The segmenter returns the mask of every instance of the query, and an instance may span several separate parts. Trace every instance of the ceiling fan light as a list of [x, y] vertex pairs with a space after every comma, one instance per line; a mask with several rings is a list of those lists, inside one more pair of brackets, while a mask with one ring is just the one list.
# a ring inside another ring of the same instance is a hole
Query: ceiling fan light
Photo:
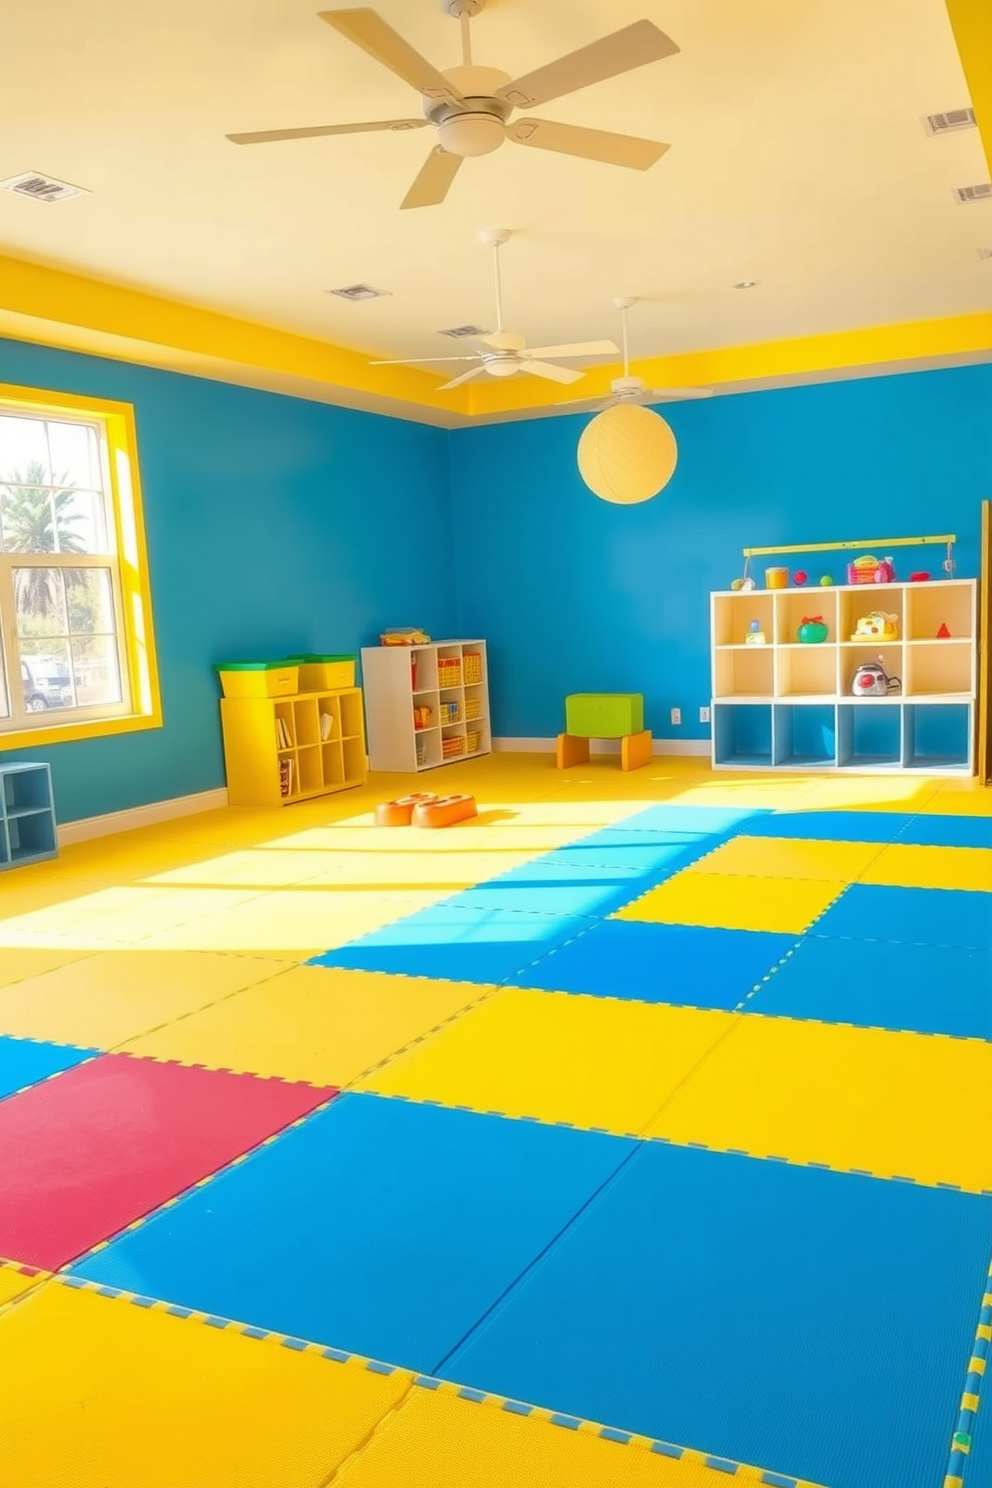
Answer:
[[601, 412], [590, 421], [580, 438], [577, 452], [579, 472], [584, 482], [595, 495], [613, 504], [639, 504], [654, 497], [668, 484], [676, 468], [678, 452], [674, 433], [664, 419], [652, 411], [637, 404], [619, 404]]
[[517, 372], [519, 364], [518, 359], [514, 357], [486, 358], [485, 365], [487, 372], [495, 378], [507, 378], [512, 376]]
[[452, 115], [441, 123], [438, 130], [440, 145], [450, 154], [465, 157], [480, 156], [495, 151], [504, 140], [505, 134], [503, 121], [494, 114], [465, 112]]

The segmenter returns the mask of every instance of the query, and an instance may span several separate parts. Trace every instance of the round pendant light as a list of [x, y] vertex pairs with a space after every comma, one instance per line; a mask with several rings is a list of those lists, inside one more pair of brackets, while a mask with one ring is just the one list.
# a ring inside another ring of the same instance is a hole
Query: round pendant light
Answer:
[[621, 403], [605, 410], [592, 419], [581, 435], [578, 447], [578, 465], [583, 481], [596, 496], [615, 504], [638, 504], [653, 498], [668, 484], [676, 468], [678, 453], [674, 432], [660, 415], [641, 405]]

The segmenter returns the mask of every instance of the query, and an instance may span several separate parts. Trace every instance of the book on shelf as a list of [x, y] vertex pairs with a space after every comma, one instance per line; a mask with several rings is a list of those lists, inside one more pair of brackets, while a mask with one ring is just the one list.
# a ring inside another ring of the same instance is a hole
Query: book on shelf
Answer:
[[333, 715], [328, 712], [321, 712], [320, 717], [320, 737], [322, 742], [326, 742], [330, 739], [333, 729]]
[[287, 749], [291, 747], [291, 741], [287, 725], [283, 717], [277, 716], [276, 721], [277, 743], [278, 747], [282, 749]]
[[292, 756], [279, 759], [280, 773], [280, 795], [285, 798], [292, 794], [293, 784], [293, 763]]

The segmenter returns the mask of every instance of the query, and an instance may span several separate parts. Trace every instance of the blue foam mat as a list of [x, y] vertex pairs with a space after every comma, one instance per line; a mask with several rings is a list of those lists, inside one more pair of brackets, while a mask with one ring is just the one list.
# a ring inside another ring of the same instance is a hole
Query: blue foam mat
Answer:
[[559, 866], [594, 867], [640, 873], [646, 885], [666, 879], [711, 851], [717, 840], [696, 834], [608, 828], [545, 854], [540, 861]]
[[590, 926], [587, 917], [528, 914], [510, 910], [469, 908], [448, 900], [363, 936], [343, 947], [313, 958], [308, 964], [375, 971], [485, 984], [499, 983]]
[[630, 1154], [636, 1145], [627, 1139], [360, 1094], [346, 1095], [228, 1170], [70, 1269], [89, 1280], [358, 1353], [429, 1374]]
[[9, 1096], [21, 1089], [35, 1084], [53, 1075], [71, 1068], [100, 1053], [98, 1049], [81, 1048], [24, 1038], [1, 1035], [0, 1040], [0, 1099]]
[[742, 829], [742, 835], [791, 838], [845, 842], [886, 843], [902, 840], [901, 834], [914, 818], [911, 814], [890, 812], [822, 810], [813, 810], [806, 812], [773, 812], [754, 819]]
[[976, 817], [961, 815], [933, 815], [921, 814], [914, 817], [904, 832], [900, 834], [899, 841], [917, 845], [965, 847], [992, 849], [992, 817]]
[[596, 924], [580, 938], [561, 946], [505, 980], [507, 984], [533, 989], [587, 994], [703, 1008], [734, 1009], [796, 943], [797, 936], [611, 919]]
[[992, 1199], [740, 1157], [647, 1143], [467, 1342], [441, 1366], [444, 1377], [478, 1388], [840, 1488], [941, 1488], [988, 1261], [992, 1221]]
[[992, 1039], [992, 955], [987, 951], [826, 937], [806, 936], [793, 955], [747, 1002], [747, 1012], [914, 1032]]
[[690, 833], [702, 839], [724, 837], [751, 830], [751, 823], [769, 814], [760, 809], [697, 806], [661, 803], [647, 808], [623, 819], [618, 825], [627, 831], [638, 830]]
[[815, 924], [811, 934], [945, 946], [956, 946], [978, 950], [992, 948], [992, 892], [854, 884], [849, 887]]

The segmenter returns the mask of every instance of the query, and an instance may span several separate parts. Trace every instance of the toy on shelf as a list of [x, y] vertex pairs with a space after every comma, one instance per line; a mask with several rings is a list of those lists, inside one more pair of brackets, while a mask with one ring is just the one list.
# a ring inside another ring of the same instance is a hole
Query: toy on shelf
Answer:
[[808, 581], [808, 574], [802, 570], [796, 570], [792, 576], [792, 581], [796, 586], [803, 587]]
[[448, 826], [479, 815], [474, 796], [466, 794], [457, 794], [435, 798], [414, 806], [412, 817], [412, 825], [418, 827], [438, 828]]
[[756, 619], [750, 622], [748, 633], [745, 639], [745, 643], [749, 645], [766, 645], [766, 636], [760, 621]]
[[941, 639], [946, 639], [951, 638], [951, 632], [945, 622], [942, 622], [936, 633], [936, 638]]
[[880, 560], [868, 554], [855, 560], [847, 566], [848, 584], [883, 583], [891, 583], [895, 581], [894, 563], [891, 557], [886, 557]]
[[800, 643], [807, 644], [819, 644], [825, 642], [828, 637], [828, 626], [821, 615], [803, 618], [797, 632], [797, 638]]
[[433, 713], [431, 708], [426, 706], [415, 706], [413, 710], [415, 729], [420, 730], [432, 727], [433, 723]]
[[866, 663], [858, 666], [853, 676], [851, 688], [852, 694], [859, 697], [867, 697], [888, 696], [902, 689], [899, 677], [890, 676], [885, 672], [881, 655], [876, 663]]
[[376, 807], [375, 822], [378, 827], [410, 826], [414, 809], [419, 806], [437, 801], [438, 797], [433, 793], [415, 793], [389, 802], [381, 803]]
[[770, 590], [787, 588], [789, 581], [789, 570], [785, 567], [770, 567], [765, 569], [765, 587]]
[[832, 575], [826, 574], [819, 579], [820, 586], [825, 587], [833, 586], [834, 581]]
[[899, 638], [898, 631], [899, 622], [897, 614], [874, 611], [869, 614], [858, 618], [851, 641], [876, 641], [880, 639], [886, 641], [894, 641]]
[[424, 631], [414, 628], [399, 628], [380, 633], [380, 644], [384, 646], [405, 645], [422, 645], [430, 643], [430, 636]]
[[918, 571], [910, 574], [909, 579], [910, 582], [926, 582], [930, 580], [930, 573], [927, 571]]

